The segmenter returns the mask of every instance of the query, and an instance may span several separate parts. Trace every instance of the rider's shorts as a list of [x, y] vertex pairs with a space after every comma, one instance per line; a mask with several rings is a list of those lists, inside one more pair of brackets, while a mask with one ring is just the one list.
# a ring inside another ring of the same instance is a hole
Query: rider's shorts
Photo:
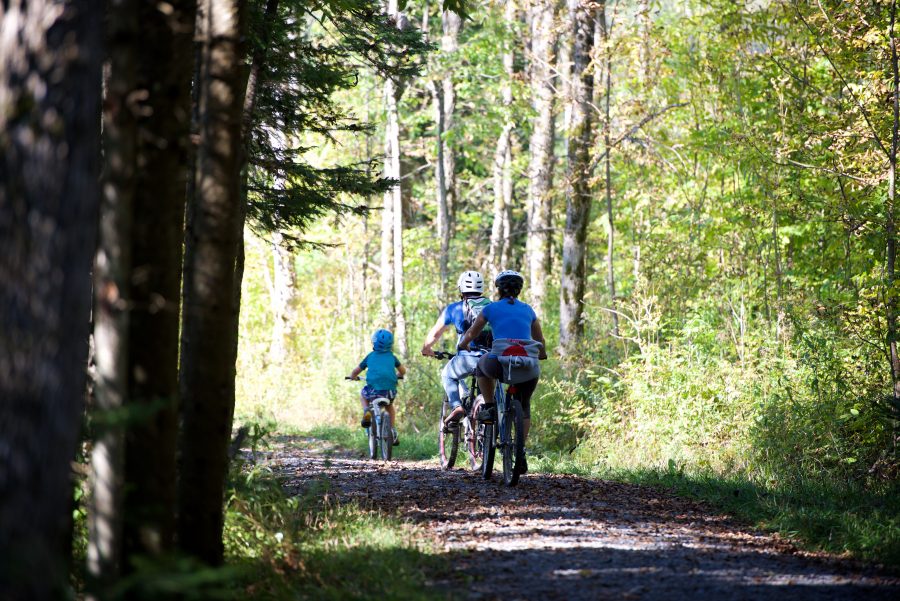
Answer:
[[396, 395], [396, 391], [392, 390], [377, 390], [366, 384], [362, 389], [360, 394], [365, 400], [370, 401], [381, 397], [393, 400]]
[[[475, 369], [475, 375], [478, 377], [487, 377], [496, 380], [501, 380], [503, 376], [503, 369], [497, 356], [489, 353], [482, 356], [479, 361]], [[525, 419], [530, 419], [530, 400], [538, 382], [538, 377], [534, 379], [514, 385], [517, 391], [517, 397], [521, 402]]]

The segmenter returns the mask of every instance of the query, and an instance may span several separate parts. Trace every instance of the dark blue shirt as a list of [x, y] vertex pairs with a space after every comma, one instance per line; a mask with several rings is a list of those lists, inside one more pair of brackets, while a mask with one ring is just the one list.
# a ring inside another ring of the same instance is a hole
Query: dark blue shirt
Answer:
[[532, 339], [531, 329], [532, 323], [538, 318], [531, 306], [518, 300], [514, 300], [513, 304], [509, 304], [509, 299], [502, 299], [485, 307], [482, 313], [492, 328], [494, 339], [508, 338], [528, 340]]

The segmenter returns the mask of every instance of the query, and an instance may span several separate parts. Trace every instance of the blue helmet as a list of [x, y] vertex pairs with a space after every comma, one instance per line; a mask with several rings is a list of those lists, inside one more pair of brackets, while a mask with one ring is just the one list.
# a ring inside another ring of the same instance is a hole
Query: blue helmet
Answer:
[[377, 352], [385, 352], [391, 350], [393, 343], [393, 336], [391, 332], [385, 329], [379, 329], [372, 335], [373, 350]]

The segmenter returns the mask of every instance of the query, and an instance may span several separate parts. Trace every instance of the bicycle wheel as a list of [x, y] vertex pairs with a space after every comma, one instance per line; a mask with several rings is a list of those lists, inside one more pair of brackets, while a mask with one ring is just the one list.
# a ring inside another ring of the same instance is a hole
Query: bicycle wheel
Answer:
[[438, 437], [440, 461], [442, 470], [449, 470], [453, 468], [457, 455], [459, 442], [460, 428], [460, 423], [453, 424], [449, 427], [445, 426], [444, 420], [449, 413], [449, 405], [445, 396], [441, 409], [441, 413], [438, 425]]
[[474, 421], [468, 417], [464, 417], [461, 423], [462, 427], [461, 434], [465, 443], [468, 457], [469, 469], [473, 470], [477, 469], [478, 461], [480, 457], [481, 445]]
[[378, 452], [378, 440], [376, 428], [377, 428], [373, 417], [373, 423], [369, 426], [366, 429], [368, 439], [369, 459], [376, 459]]
[[391, 427], [391, 420], [390, 415], [385, 412], [381, 419], [381, 434], [380, 439], [382, 460], [389, 461], [392, 455], [393, 441], [393, 435]]
[[509, 406], [501, 437], [504, 485], [509, 486], [515, 486], [519, 479], [520, 474], [516, 467], [524, 453], [524, 423], [523, 412], [520, 402], [516, 399], [509, 399]]
[[482, 475], [485, 480], [490, 479], [492, 474], [495, 452], [495, 424], [491, 423], [487, 424], [483, 424], [483, 451], [481, 469]]

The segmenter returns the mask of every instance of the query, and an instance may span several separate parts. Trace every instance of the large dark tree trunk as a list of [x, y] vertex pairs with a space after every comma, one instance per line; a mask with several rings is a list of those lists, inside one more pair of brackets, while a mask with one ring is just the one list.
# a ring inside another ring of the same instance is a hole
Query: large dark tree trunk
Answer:
[[554, 159], [555, 119], [554, 110], [555, 104], [554, 71], [557, 35], [556, 31], [555, 4], [552, 0], [535, 0], [532, 7], [531, 84], [535, 114], [530, 144], [529, 192], [528, 209], [528, 255], [529, 296], [532, 303], [539, 307], [543, 304], [546, 293], [546, 282], [548, 278], [551, 237], [551, 209], [552, 179]]
[[241, 194], [240, 189], [241, 123], [244, 83], [242, 75], [242, 14], [237, 0], [204, 0], [203, 11], [200, 92], [200, 144], [197, 155], [196, 184], [192, 222], [186, 237], [181, 369], [182, 420], [178, 501], [178, 542], [182, 550], [212, 565], [222, 563], [223, 494], [227, 467], [227, 450], [233, 417], [235, 366], [234, 362], [235, 332], [229, 326], [234, 318], [233, 289], [238, 252]]
[[591, 210], [590, 171], [590, 150], [593, 138], [593, 73], [589, 70], [594, 42], [594, 23], [595, 11], [587, 0], [568, 0], [572, 66], [570, 89], [570, 123], [568, 151], [566, 222], [563, 247], [563, 269], [560, 294], [560, 350], [563, 356], [570, 356], [577, 348], [584, 334], [583, 311], [587, 246], [586, 235]]
[[129, 569], [133, 555], [157, 555], [173, 549], [175, 528], [179, 326], [185, 203], [188, 171], [193, 41], [196, 0], [171, 0], [167, 6], [172, 10], [164, 12], [151, 3], [138, 2], [140, 25], [138, 36], [131, 41], [138, 49], [137, 88], [143, 96], [138, 124], [136, 186], [134, 200], [135, 223], [132, 244], [132, 264], [129, 360], [129, 403], [141, 418], [134, 420], [127, 433], [125, 471], [128, 486], [125, 496], [125, 570]]
[[72, 497], [71, 462], [75, 455], [83, 408], [91, 302], [91, 269], [96, 243], [99, 197], [100, 73], [103, 2], [60, 3], [47, 0], [11, 0], [0, 4], [4, 34], [0, 39], [0, 341], [0, 556], [0, 589], [4, 599], [36, 601], [67, 598], [67, 559], [64, 555]]

